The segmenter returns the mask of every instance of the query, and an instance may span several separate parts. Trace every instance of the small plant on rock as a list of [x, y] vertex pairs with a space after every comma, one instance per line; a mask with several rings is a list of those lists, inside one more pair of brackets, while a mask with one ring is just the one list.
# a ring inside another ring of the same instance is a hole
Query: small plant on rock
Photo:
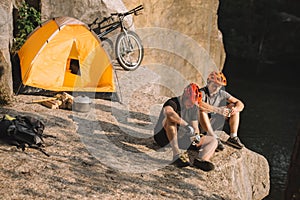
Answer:
[[22, 46], [25, 42], [27, 38], [28, 35], [41, 23], [41, 16], [40, 12], [35, 9], [35, 8], [30, 6], [25, 2], [24, 1], [18, 11], [18, 19], [16, 20], [17, 26], [17, 33], [13, 43], [12, 52], [17, 52]]

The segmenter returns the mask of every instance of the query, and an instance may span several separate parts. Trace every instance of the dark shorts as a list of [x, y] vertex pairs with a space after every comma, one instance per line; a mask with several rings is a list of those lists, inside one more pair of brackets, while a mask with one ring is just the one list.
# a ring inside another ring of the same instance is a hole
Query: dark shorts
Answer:
[[161, 129], [158, 133], [154, 135], [154, 139], [159, 146], [163, 147], [169, 144], [169, 141], [166, 134], [165, 129]]
[[[165, 130], [166, 129], [162, 129], [162, 130], [158, 132], [158, 133], [154, 135], [154, 139], [159, 146], [164, 147], [168, 145], [170, 143], [168, 138], [167, 137]], [[189, 135], [188, 137], [185, 133], [181, 133], [179, 130], [178, 135], [178, 142], [179, 148], [183, 149], [187, 149], [191, 145], [191, 141]]]
[[[223, 116], [218, 114], [214, 114], [208, 113], [208, 114], [212, 128], [214, 129], [212, 130], [220, 130], [218, 131], [224, 130], [224, 127], [227, 123], [228, 125], [228, 118], [226, 118]], [[202, 128], [200, 124], [198, 126], [201, 133], [205, 133], [204, 129]]]

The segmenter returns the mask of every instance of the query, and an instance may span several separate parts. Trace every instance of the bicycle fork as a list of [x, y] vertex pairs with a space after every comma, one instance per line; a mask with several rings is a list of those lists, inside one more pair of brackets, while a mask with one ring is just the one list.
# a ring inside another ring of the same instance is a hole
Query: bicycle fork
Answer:
[[129, 54], [133, 52], [133, 46], [127, 31], [126, 29], [123, 29], [124, 35], [124, 40], [122, 40], [122, 47], [123, 45], [122, 54], [124, 55]]

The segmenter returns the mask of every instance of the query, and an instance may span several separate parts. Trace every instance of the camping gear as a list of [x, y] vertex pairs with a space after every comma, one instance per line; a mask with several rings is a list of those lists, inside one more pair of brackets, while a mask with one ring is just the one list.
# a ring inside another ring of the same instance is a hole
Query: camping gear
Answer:
[[42, 148], [44, 142], [43, 138], [45, 137], [43, 133], [45, 127], [42, 121], [30, 116], [24, 116], [18, 115], [14, 117], [8, 115], [4, 115], [2, 119], [0, 121], [0, 138], [6, 141], [10, 144], [15, 145], [19, 148], [20, 148], [24, 151], [26, 146], [27, 147], [37, 149], [44, 153], [45, 155], [49, 156]]
[[71, 95], [65, 92], [64, 92], [56, 94], [54, 97], [40, 99], [36, 100], [33, 100], [30, 102], [27, 103], [39, 103], [44, 106], [51, 109], [66, 109], [70, 110], [72, 109], [73, 99], [74, 97]]
[[76, 19], [69, 17], [58, 17], [47, 21], [35, 29], [28, 37], [26, 41], [18, 53], [20, 65], [22, 81], [23, 85], [42, 89], [50, 91], [74, 91], [97, 92], [114, 92], [115, 88], [113, 80], [113, 67], [105, 51], [101, 46], [101, 42], [93, 32], [82, 22]]
[[31, 100], [33, 101], [29, 103], [41, 103], [47, 101], [55, 100], [58, 98], [54, 97], [50, 97], [50, 98], [35, 100]]
[[91, 104], [92, 102], [90, 98], [86, 96], [82, 95], [80, 96], [78, 96], [74, 98], [73, 103], [73, 110], [80, 112], [89, 112], [91, 108]]

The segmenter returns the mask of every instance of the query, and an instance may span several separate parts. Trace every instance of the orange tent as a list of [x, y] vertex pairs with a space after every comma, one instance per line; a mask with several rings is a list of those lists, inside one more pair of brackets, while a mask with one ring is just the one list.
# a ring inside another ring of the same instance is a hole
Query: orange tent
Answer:
[[75, 91], [98, 92], [115, 92], [115, 87], [113, 77], [113, 70], [112, 65], [105, 51], [102, 47], [100, 41], [94, 33], [90, 31], [88, 27], [82, 22], [76, 19], [68, 17], [59, 17], [47, 21], [34, 30], [29, 36], [24, 44], [18, 53], [20, 64], [22, 81], [23, 85], [39, 88], [52, 91]]

